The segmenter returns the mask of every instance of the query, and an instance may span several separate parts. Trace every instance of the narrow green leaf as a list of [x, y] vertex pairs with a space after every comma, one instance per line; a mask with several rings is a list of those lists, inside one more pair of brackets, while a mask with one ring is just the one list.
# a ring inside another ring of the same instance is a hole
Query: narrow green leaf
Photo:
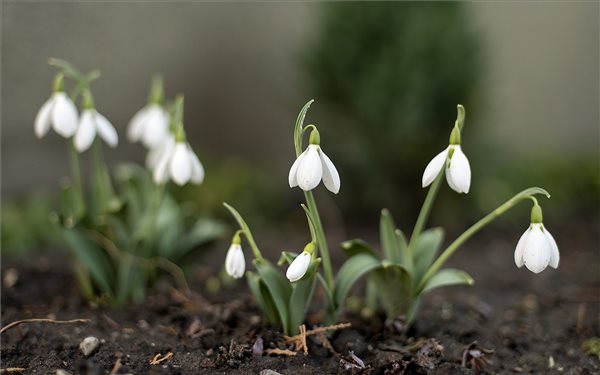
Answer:
[[342, 243], [341, 246], [342, 249], [347, 256], [350, 257], [363, 253], [369, 254], [375, 257], [378, 257], [378, 255], [371, 245], [364, 241], [360, 239], [352, 239], [354, 240], [349, 240]]
[[414, 285], [419, 285], [420, 280], [434, 260], [440, 249], [444, 238], [444, 232], [442, 228], [433, 228], [422, 232], [416, 241], [415, 252], [413, 255], [414, 259], [415, 271], [412, 273]]
[[430, 278], [421, 292], [424, 293], [430, 290], [444, 286], [463, 284], [472, 285], [474, 282], [473, 278], [468, 274], [461, 270], [451, 268], [447, 268], [439, 271], [433, 276]]
[[289, 302], [289, 316], [288, 331], [286, 334], [297, 335], [299, 326], [304, 322], [307, 310], [312, 298], [316, 283], [316, 279], [315, 275], [321, 260], [320, 258], [312, 260], [306, 275], [298, 281], [292, 284], [292, 291]]
[[182, 238], [177, 248], [177, 252], [174, 254], [175, 258], [180, 258], [190, 251], [223, 237], [226, 229], [225, 225], [221, 222], [216, 220], [204, 218], [199, 218]]
[[252, 271], [246, 271], [246, 278], [250, 289], [253, 294], [260, 309], [263, 313], [268, 322], [274, 325], [280, 323], [276, 307], [261, 277]]
[[314, 99], [310, 99], [304, 106], [299, 113], [296, 122], [294, 130], [294, 141], [296, 156], [300, 155], [302, 151], [302, 136], [303, 124], [308, 110], [310, 106], [314, 101]]
[[111, 286], [111, 281], [114, 275], [111, 265], [107, 256], [103, 250], [81, 233], [75, 229], [63, 229], [63, 236], [69, 247], [77, 259], [89, 273], [96, 286], [100, 289], [100, 291], [109, 295], [113, 295], [113, 290]]
[[334, 291], [334, 300], [336, 304], [336, 308], [340, 308], [343, 304], [351, 288], [360, 277], [375, 269], [382, 267], [380, 260], [376, 257], [367, 253], [361, 253], [349, 258], [338, 271], [335, 283], [336, 287]]
[[383, 267], [380, 268], [371, 273], [369, 277], [375, 282], [379, 302], [383, 308], [387, 317], [392, 318], [406, 313], [410, 306], [412, 300], [411, 295], [411, 279], [409, 274], [406, 269], [399, 264], [394, 264], [384, 263]]
[[299, 254], [295, 252], [282, 251], [282, 252], [279, 259], [277, 263], [278, 266], [282, 266], [291, 264], [293, 261]]
[[382, 250], [384, 255], [385, 259], [395, 263], [400, 262], [401, 257], [399, 244], [395, 235], [395, 225], [392, 216], [386, 208], [381, 211], [380, 222], [380, 238]]
[[258, 273], [266, 286], [271, 297], [276, 307], [280, 320], [284, 326], [289, 322], [289, 317], [288, 304], [292, 289], [290, 282], [280, 273], [278, 269], [274, 267], [271, 263], [264, 259], [254, 259], [254, 264]]

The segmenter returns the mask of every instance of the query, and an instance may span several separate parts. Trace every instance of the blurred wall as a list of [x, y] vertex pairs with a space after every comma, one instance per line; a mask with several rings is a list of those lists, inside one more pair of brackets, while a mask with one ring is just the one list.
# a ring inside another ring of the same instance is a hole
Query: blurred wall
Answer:
[[[225, 3], [58, 2], [54, 3], [3, 1], [2, 6], [1, 168], [2, 166], [2, 196], [16, 195], [40, 186], [54, 186], [57, 176], [68, 175], [65, 141], [52, 133], [40, 141], [33, 135], [33, 121], [37, 111], [50, 94], [54, 69], [46, 64], [48, 57], [59, 57], [71, 61], [83, 71], [99, 68], [104, 75], [94, 86], [97, 108], [114, 123], [121, 135], [119, 149], [108, 154], [111, 160], [143, 159], [143, 149], [128, 144], [124, 137], [126, 125], [131, 116], [145, 104], [150, 75], [160, 71], [165, 78], [167, 95], [182, 93], [186, 96], [185, 122], [191, 142], [199, 155], [216, 159], [231, 157], [243, 158], [270, 172], [285, 185], [288, 168], [293, 159], [291, 131], [297, 112], [310, 96], [304, 90], [301, 52], [318, 19], [319, 3]], [[483, 37], [487, 62], [485, 91], [489, 104], [483, 118], [495, 141], [510, 146], [511, 155], [539, 152], [597, 152], [599, 139], [599, 4], [595, 2], [473, 2], [468, 4], [475, 24]]]

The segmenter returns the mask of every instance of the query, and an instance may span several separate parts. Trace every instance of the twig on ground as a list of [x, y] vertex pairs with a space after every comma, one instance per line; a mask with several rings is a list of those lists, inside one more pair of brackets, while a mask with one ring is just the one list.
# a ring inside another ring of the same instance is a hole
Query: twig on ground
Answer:
[[0, 373], [13, 373], [22, 372], [26, 371], [26, 368], [22, 368], [14, 367], [16, 368], [12, 368], [0, 369]]
[[331, 344], [325, 337], [325, 333], [351, 327], [351, 323], [343, 323], [324, 327], [318, 327], [311, 330], [307, 331], [305, 325], [300, 326], [300, 334], [293, 336], [284, 336], [286, 344], [293, 344], [296, 352], [303, 350], [305, 355], [309, 354], [308, 353], [308, 349], [306, 339], [309, 336], [317, 335], [319, 337], [323, 336], [324, 340], [320, 340], [322, 345], [333, 353], [336, 353]]
[[122, 367], [121, 360], [122, 353], [118, 352], [116, 354], [117, 359], [109, 375], [116, 375], [119, 369]]
[[276, 355], [296, 356], [297, 352], [291, 350], [285, 349], [274, 348], [272, 349], [266, 349], [265, 352], [268, 355], [272, 355], [270, 354]]
[[87, 323], [91, 321], [90, 319], [75, 319], [63, 321], [56, 320], [52, 319], [36, 318], [30, 319], [25, 319], [13, 322], [5, 326], [0, 329], [0, 334], [16, 326], [27, 323], [41, 323], [62, 324], [70, 324], [83, 323]]
[[160, 364], [160, 363], [171, 359], [174, 355], [172, 352], [168, 352], [166, 355], [162, 356], [163, 355], [159, 353], [154, 356], [153, 359], [151, 359], [149, 363], [153, 365], [155, 365]]

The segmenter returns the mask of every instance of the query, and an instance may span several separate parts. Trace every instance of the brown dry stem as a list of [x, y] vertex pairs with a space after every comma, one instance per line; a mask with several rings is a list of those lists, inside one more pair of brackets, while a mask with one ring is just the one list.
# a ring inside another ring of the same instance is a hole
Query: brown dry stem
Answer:
[[25, 319], [13, 322], [5, 326], [0, 329], [0, 334], [16, 326], [27, 323], [41, 323], [62, 324], [70, 324], [83, 323], [87, 323], [91, 321], [90, 319], [75, 319], [63, 321], [56, 320], [52, 319], [36, 318], [30, 319]]
[[162, 362], [170, 360], [174, 355], [172, 352], [168, 352], [166, 355], [162, 356], [163, 355], [159, 353], [154, 356], [153, 359], [151, 359], [149, 363], [152, 365], [156, 365], [162, 363]]
[[298, 353], [296, 352], [291, 350], [285, 349], [274, 348], [272, 349], [266, 349], [265, 352], [268, 355], [279, 355], [294, 356]]
[[315, 335], [322, 336], [326, 340], [320, 340], [323, 346], [329, 350], [333, 353], [335, 353], [335, 351], [331, 345], [331, 343], [325, 338], [325, 333], [351, 327], [351, 323], [342, 323], [340, 324], [322, 327], [318, 327], [311, 330], [307, 331], [305, 325], [300, 325], [300, 334], [293, 336], [284, 336], [286, 344], [293, 344], [296, 352], [303, 351], [306, 356], [308, 353], [308, 349], [306, 341], [306, 337]]

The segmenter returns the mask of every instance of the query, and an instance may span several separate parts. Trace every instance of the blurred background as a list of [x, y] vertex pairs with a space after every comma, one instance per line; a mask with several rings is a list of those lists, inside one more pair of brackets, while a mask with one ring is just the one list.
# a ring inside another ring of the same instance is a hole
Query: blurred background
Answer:
[[[556, 228], [568, 221], [591, 223], [597, 231], [600, 198], [599, 131], [599, 2], [574, 2], [322, 3], [144, 2], [2, 2], [1, 123], [2, 250], [19, 252], [49, 246], [55, 237], [46, 220], [54, 205], [59, 177], [69, 175], [65, 140], [53, 133], [40, 140], [32, 133], [35, 114], [50, 94], [55, 70], [46, 63], [51, 56], [68, 60], [84, 72], [99, 68], [103, 75], [93, 86], [97, 109], [112, 121], [121, 135], [118, 148], [105, 151], [111, 166], [126, 161], [144, 162], [144, 149], [126, 142], [125, 132], [128, 121], [146, 102], [151, 75], [157, 71], [164, 76], [167, 97], [185, 94], [185, 123], [189, 140], [207, 169], [204, 185], [176, 190], [182, 197], [198, 201], [203, 213], [231, 222], [220, 203], [225, 200], [237, 207], [258, 230], [285, 238], [286, 233], [306, 231], [304, 218], [298, 206], [303, 197], [299, 189], [289, 190], [286, 177], [294, 158], [292, 132], [297, 113], [309, 99], [315, 98], [306, 122], [319, 125], [323, 148], [339, 169], [343, 185], [337, 197], [319, 188], [317, 198], [335, 241], [376, 231], [380, 209], [387, 206], [406, 233], [410, 231], [427, 190], [421, 188], [421, 175], [430, 158], [446, 147], [459, 102], [468, 110], [462, 145], [474, 171], [470, 195], [458, 195], [443, 186], [430, 225], [445, 225], [454, 234], [525, 187], [542, 186], [554, 194], [551, 200], [543, 202], [548, 227]], [[526, 204], [500, 221], [521, 233], [530, 215]]]

